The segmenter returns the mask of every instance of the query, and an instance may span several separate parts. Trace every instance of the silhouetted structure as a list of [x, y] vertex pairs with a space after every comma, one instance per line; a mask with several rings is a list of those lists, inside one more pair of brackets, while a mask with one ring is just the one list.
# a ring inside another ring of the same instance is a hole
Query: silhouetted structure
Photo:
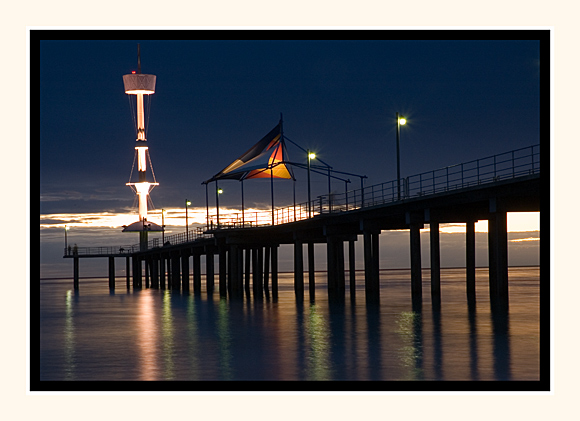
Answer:
[[82, 257], [109, 257], [111, 288], [114, 288], [114, 257], [126, 257], [127, 267], [127, 287], [131, 286], [128, 269], [132, 268], [133, 287], [141, 288], [144, 268], [147, 286], [151, 277], [151, 287], [166, 288], [190, 291], [189, 268], [193, 268], [193, 293], [201, 293], [201, 257], [206, 258], [206, 278], [208, 295], [214, 292], [214, 255], [219, 257], [219, 295], [233, 298], [242, 297], [245, 289], [248, 294], [251, 273], [254, 298], [261, 299], [269, 290], [269, 281], [273, 300], [278, 296], [277, 259], [279, 244], [294, 245], [294, 287], [297, 301], [304, 299], [304, 268], [303, 245], [307, 244], [309, 275], [309, 294], [314, 295], [314, 243], [327, 244], [328, 294], [333, 301], [344, 300], [346, 286], [344, 244], [348, 243], [349, 265], [348, 269], [351, 295], [355, 293], [355, 243], [361, 235], [364, 243], [364, 281], [367, 302], [379, 302], [379, 236], [381, 231], [410, 229], [411, 291], [414, 309], [420, 309], [422, 300], [421, 253], [419, 230], [430, 223], [431, 296], [436, 305], [440, 298], [439, 223], [466, 223], [466, 295], [472, 305], [475, 301], [475, 221], [488, 220], [489, 285], [491, 304], [498, 308], [508, 308], [507, 212], [540, 211], [540, 178], [539, 149], [538, 145], [504, 154], [425, 173], [405, 179], [405, 191], [401, 200], [396, 199], [397, 183], [389, 182], [346, 193], [343, 199], [333, 197], [333, 208], [324, 208], [325, 197], [314, 199], [321, 204], [313, 217], [266, 226], [234, 225], [221, 225], [197, 233], [194, 239], [176, 236], [164, 247], [112, 252], [79, 248], [77, 253], [72, 255], [65, 250], [65, 257], [75, 258], [75, 288], [78, 288], [78, 259]]

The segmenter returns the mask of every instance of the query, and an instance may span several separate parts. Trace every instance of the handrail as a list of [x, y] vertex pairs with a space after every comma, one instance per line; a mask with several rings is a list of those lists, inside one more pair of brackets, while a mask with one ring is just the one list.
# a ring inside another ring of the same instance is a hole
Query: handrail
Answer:
[[171, 245], [180, 244], [197, 240], [201, 238], [209, 238], [212, 236], [206, 233], [202, 227], [196, 227], [196, 229], [186, 233], [185, 232], [171, 235], [165, 235], [165, 244], [161, 245], [161, 239], [157, 238], [148, 241], [146, 248], [142, 248], [141, 244], [125, 245], [119, 246], [87, 247], [69, 246], [64, 249], [64, 257], [68, 256], [111, 255], [129, 255], [138, 252], [162, 247]]
[[123, 245], [121, 246], [108, 246], [86, 247], [73, 247], [69, 246], [64, 249], [64, 256], [73, 256], [77, 255], [81, 256], [94, 255], [109, 255], [130, 254], [139, 251], [139, 245]]
[[[324, 214], [332, 214], [351, 211], [363, 208], [382, 205], [408, 199], [412, 197], [419, 197], [495, 182], [527, 175], [540, 173], [540, 156], [538, 144], [495, 155], [410, 176], [399, 180], [402, 187], [401, 198], [398, 198], [397, 179], [341, 193], [333, 193], [319, 196], [311, 201], [311, 218]], [[220, 229], [249, 228], [259, 226], [267, 226], [283, 224], [308, 219], [308, 201], [282, 208], [275, 208], [272, 216], [272, 211], [250, 212], [231, 214], [227, 216], [220, 216], [218, 225], [217, 215], [209, 215], [208, 226], [210, 230]]]

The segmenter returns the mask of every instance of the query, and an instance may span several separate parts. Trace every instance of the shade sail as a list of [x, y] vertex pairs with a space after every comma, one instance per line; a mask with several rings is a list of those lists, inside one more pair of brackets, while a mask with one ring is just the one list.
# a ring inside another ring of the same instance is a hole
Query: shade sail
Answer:
[[213, 181], [224, 179], [230, 179], [241, 180], [255, 178], [277, 178], [292, 179], [293, 175], [290, 168], [286, 165], [287, 159], [287, 152], [282, 133], [282, 126], [281, 122], [266, 135], [246, 152], [226, 167], [204, 183], [206, 184]]

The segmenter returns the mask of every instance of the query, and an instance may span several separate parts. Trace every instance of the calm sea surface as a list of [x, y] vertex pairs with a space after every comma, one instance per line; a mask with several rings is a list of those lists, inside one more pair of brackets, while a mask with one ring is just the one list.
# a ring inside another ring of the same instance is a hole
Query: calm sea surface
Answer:
[[[366, 306], [363, 273], [357, 272], [357, 289], [355, 299], [351, 300], [347, 285], [346, 298], [343, 305], [329, 305], [326, 289], [326, 274], [318, 271], [315, 301], [309, 300], [307, 272], [305, 276], [306, 289], [303, 304], [295, 301], [292, 274], [280, 273], [278, 301], [266, 297], [261, 301], [250, 297], [237, 301], [221, 299], [216, 291], [210, 298], [205, 291], [199, 296], [154, 289], [126, 290], [124, 278], [118, 278], [116, 291], [110, 293], [107, 279], [81, 279], [79, 291], [74, 292], [71, 280], [40, 280], [40, 380], [109, 381], [175, 380], [188, 381], [245, 380], [295, 381], [315, 380], [384, 381], [419, 380], [457, 380], [461, 381], [492, 380], [538, 380], [540, 371], [539, 268], [510, 268], [510, 310], [506, 316], [496, 318], [490, 310], [486, 269], [477, 269], [477, 303], [474, 311], [469, 311], [465, 291], [465, 271], [461, 269], [442, 269], [442, 294], [440, 311], [433, 308], [430, 297], [429, 271], [423, 271], [423, 306], [420, 312], [412, 312], [409, 270], [381, 270], [381, 301], [379, 306]], [[37, 354], [32, 350], [31, 361]]]

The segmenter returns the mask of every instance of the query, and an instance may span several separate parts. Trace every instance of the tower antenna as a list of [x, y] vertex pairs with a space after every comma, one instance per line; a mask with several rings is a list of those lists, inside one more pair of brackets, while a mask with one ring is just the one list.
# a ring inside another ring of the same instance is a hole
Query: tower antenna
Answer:
[[140, 44], [137, 45], [138, 49], [138, 74], [141, 74], [141, 69], [140, 52]]

